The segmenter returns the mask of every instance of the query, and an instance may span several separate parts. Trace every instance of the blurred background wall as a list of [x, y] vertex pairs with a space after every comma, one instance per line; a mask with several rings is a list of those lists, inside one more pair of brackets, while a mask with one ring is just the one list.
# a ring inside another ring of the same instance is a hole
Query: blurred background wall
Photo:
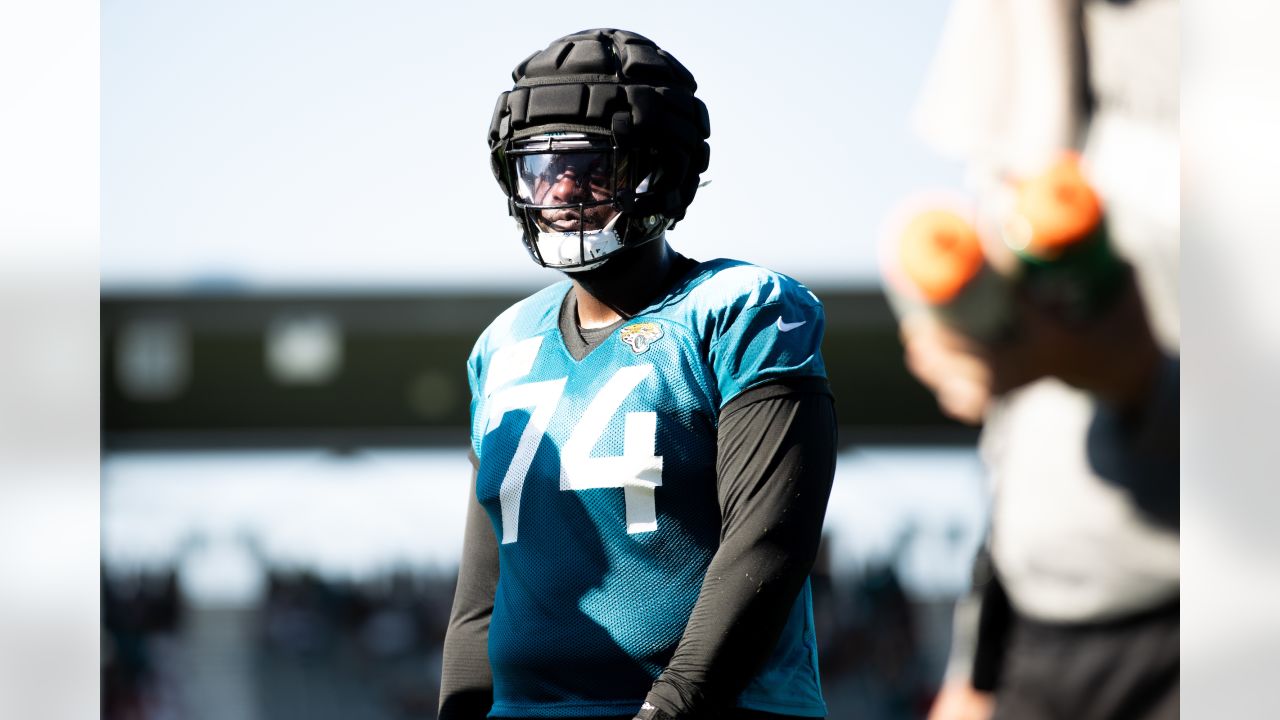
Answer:
[[693, 258], [738, 257], [785, 271], [810, 285], [827, 305], [825, 352], [841, 424], [839, 465], [814, 586], [824, 683], [833, 718], [922, 718], [943, 669], [953, 599], [964, 592], [986, 516], [984, 482], [973, 445], [976, 433], [941, 418], [931, 397], [905, 371], [895, 323], [878, 285], [877, 233], [885, 215], [906, 193], [959, 184], [959, 172], [914, 140], [906, 122], [941, 28], [945, 5], [923, 2], [837, 7], [739, 3], [733, 11], [660, 2], [631, 7], [378, 3], [229, 2], [211, 6], [136, 1], [102, 7], [102, 287], [101, 314], [103, 699], [107, 718], [434, 718], [443, 628], [452, 596], [468, 476], [466, 355], [482, 327], [511, 302], [557, 278], [529, 262], [489, 170], [482, 134], [515, 63], [559, 35], [591, 26], [622, 26], [648, 35], [693, 70], [712, 117], [710, 181], [670, 241]]

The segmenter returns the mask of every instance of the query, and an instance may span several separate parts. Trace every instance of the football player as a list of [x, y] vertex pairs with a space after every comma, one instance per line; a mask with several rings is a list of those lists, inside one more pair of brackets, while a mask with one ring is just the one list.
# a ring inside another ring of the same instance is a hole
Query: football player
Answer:
[[824, 716], [808, 576], [815, 558], [834, 470], [836, 422], [820, 349], [824, 326], [823, 306], [809, 290], [789, 277], [736, 260], [693, 261], [670, 248], [664, 232], [684, 217], [709, 161], [709, 119], [689, 70], [647, 38], [620, 30], [588, 30], [561, 38], [517, 65], [514, 88], [500, 95], [489, 132], [492, 165], [533, 261], [565, 272], [566, 278], [504, 311], [479, 338], [469, 359], [474, 477], [457, 589], [444, 649], [439, 716], [445, 720], [484, 718], [772, 718]]

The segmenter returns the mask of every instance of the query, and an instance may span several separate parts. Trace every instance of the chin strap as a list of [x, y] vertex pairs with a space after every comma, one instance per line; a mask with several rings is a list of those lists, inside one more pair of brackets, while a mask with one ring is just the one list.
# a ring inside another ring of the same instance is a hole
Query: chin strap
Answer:
[[536, 240], [538, 252], [545, 266], [567, 272], [579, 272], [597, 267], [614, 254], [625, 249], [615, 228], [623, 213], [617, 213], [602, 230], [587, 232], [538, 232]]

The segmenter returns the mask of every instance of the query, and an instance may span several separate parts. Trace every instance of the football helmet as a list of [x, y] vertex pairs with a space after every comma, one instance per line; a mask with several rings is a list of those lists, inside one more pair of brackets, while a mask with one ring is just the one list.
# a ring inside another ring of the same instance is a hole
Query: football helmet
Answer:
[[604, 29], [579, 32], [559, 39], [519, 64], [513, 73], [515, 87], [499, 96], [488, 135], [493, 172], [508, 198], [508, 210], [520, 226], [525, 247], [538, 264], [570, 272], [595, 268], [617, 253], [653, 241], [685, 216], [709, 159], [709, 121], [705, 105], [693, 95], [697, 87], [692, 75], [673, 57], [642, 36], [620, 30]]

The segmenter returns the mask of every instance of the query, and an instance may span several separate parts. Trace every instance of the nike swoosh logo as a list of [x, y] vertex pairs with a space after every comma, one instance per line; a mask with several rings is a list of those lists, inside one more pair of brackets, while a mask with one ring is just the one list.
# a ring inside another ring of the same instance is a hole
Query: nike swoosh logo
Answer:
[[804, 320], [792, 323], [785, 323], [781, 317], [779, 317], [776, 323], [776, 327], [781, 332], [788, 332], [805, 324], [808, 322]]

